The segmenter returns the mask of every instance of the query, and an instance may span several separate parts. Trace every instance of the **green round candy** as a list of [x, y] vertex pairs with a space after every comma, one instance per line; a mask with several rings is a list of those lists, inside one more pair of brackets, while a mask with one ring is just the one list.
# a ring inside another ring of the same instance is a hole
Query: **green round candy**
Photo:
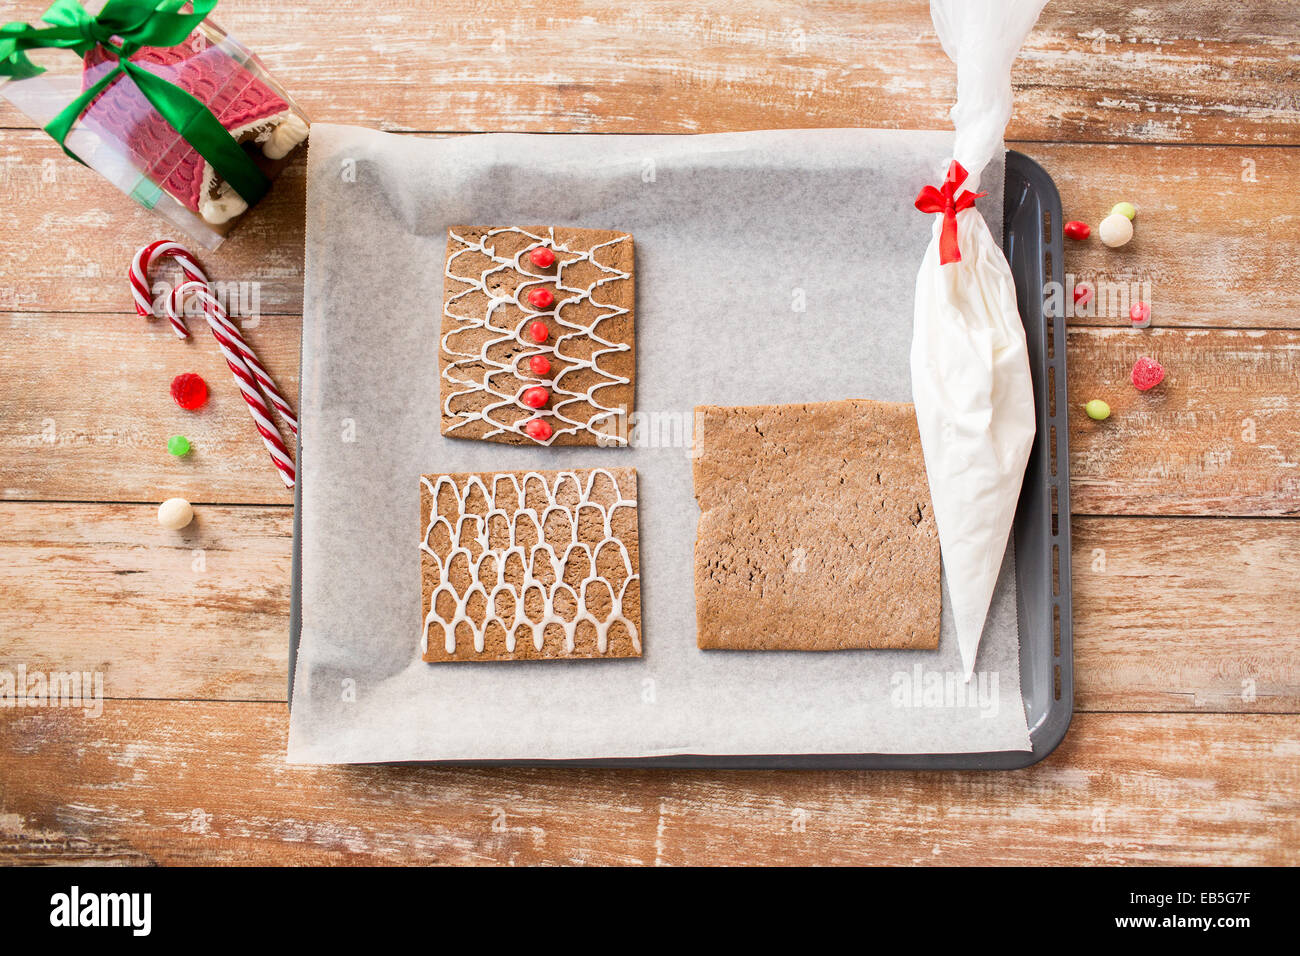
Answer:
[[191, 443], [185, 436], [177, 434], [170, 437], [167, 443], [167, 448], [170, 454], [177, 457], [182, 457], [188, 454], [191, 450]]
[[1130, 220], [1134, 220], [1137, 212], [1136, 208], [1132, 203], [1126, 202], [1119, 202], [1111, 210], [1111, 214], [1119, 214], [1124, 216]]
[[1098, 399], [1094, 399], [1087, 402], [1085, 406], [1085, 410], [1089, 417], [1099, 421], [1107, 419], [1111, 413], [1111, 409], [1107, 403]]

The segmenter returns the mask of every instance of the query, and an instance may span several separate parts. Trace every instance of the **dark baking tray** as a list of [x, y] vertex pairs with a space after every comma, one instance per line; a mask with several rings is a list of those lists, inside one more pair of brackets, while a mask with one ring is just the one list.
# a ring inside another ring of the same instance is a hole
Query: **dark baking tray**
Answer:
[[[1021, 687], [1033, 750], [979, 753], [891, 754], [676, 755], [659, 757], [574, 760], [459, 761], [455, 764], [746, 769], [1017, 769], [1045, 759], [1064, 738], [1073, 714], [1073, 655], [1071, 611], [1069, 472], [1066, 377], [1066, 331], [1063, 317], [1048, 314], [1043, 305], [1047, 283], [1063, 284], [1062, 218], [1059, 193], [1046, 170], [1020, 152], [1006, 152], [1004, 199], [1004, 248], [1015, 280], [1019, 309], [1026, 332], [1038, 423], [1014, 522], [1020, 649]], [[301, 484], [295, 490], [289, 661], [289, 695], [291, 701], [301, 624], [300, 528]]]

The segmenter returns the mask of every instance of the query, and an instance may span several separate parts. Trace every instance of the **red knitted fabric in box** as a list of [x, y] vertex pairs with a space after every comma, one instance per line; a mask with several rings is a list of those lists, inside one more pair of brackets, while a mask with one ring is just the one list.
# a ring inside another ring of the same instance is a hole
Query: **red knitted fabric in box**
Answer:
[[[97, 96], [83, 116], [82, 124], [100, 135], [125, 145], [131, 162], [189, 209], [197, 212], [204, 187], [211, 177], [206, 161], [150, 106], [133, 82], [121, 75]], [[221, 49], [196, 36], [174, 48], [142, 48], [132, 58], [132, 62], [143, 66], [204, 102], [224, 127], [234, 134], [289, 110], [289, 104]], [[97, 45], [84, 56], [83, 90], [97, 83], [117, 60]]]

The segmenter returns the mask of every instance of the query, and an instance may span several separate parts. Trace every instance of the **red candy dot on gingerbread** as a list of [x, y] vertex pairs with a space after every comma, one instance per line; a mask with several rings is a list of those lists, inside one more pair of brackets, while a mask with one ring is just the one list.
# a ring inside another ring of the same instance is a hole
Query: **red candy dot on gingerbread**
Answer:
[[533, 341], [540, 344], [546, 342], [549, 337], [549, 331], [545, 323], [540, 321], [534, 321], [529, 327], [529, 335]]
[[544, 442], [550, 439], [553, 433], [551, 426], [544, 419], [533, 419], [524, 424], [524, 432], [530, 437], [539, 442]]
[[526, 389], [522, 394], [522, 400], [524, 404], [534, 409], [540, 408], [546, 404], [549, 399], [550, 395], [549, 391], [545, 388], [540, 386], [537, 386]]
[[183, 373], [174, 378], [170, 387], [170, 393], [175, 402], [182, 408], [188, 410], [195, 410], [203, 406], [208, 399], [209, 395], [207, 386], [203, 378], [194, 373]]
[[550, 362], [544, 355], [533, 355], [529, 360], [529, 367], [532, 372], [537, 375], [542, 376], [548, 375], [552, 367]]
[[547, 309], [555, 302], [555, 297], [549, 289], [539, 287], [530, 291], [527, 296], [528, 301], [534, 308], [541, 309]]
[[556, 258], [554, 253], [551, 249], [544, 247], [538, 247], [531, 250], [529, 254], [529, 258], [533, 265], [539, 268], [548, 268], [554, 264]]

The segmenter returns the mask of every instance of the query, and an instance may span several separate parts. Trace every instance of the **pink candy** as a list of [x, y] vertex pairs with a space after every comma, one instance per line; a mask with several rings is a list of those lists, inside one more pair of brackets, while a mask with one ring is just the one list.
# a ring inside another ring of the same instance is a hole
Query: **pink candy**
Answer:
[[1132, 369], [1131, 378], [1133, 385], [1140, 391], [1147, 391], [1161, 383], [1165, 376], [1165, 370], [1156, 360], [1144, 356], [1139, 358]]

